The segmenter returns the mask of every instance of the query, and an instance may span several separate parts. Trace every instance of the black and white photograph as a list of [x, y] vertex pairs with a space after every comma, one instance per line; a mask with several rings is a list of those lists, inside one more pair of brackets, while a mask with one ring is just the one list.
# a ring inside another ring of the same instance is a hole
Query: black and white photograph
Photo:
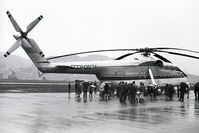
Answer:
[[199, 0], [14, 0], [0, 0], [0, 133], [198, 133], [199, 127], [199, 25]]

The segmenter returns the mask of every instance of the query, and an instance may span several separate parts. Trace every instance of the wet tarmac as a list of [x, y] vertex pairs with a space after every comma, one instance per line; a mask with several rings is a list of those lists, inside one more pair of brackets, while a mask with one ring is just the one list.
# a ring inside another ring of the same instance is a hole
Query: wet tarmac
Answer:
[[151, 101], [147, 98], [145, 103], [133, 104], [120, 104], [118, 99], [114, 97], [109, 101], [102, 101], [97, 94], [91, 100], [90, 98], [84, 99], [77, 99], [73, 93], [68, 99], [68, 93], [0, 93], [0, 132], [3, 133], [133, 133], [174, 133], [198, 133], [199, 129], [199, 102], [194, 100], [193, 92], [190, 93], [190, 99], [185, 98], [185, 102], [178, 102], [176, 96], [173, 101], [166, 101], [164, 96], [159, 97], [157, 101]]

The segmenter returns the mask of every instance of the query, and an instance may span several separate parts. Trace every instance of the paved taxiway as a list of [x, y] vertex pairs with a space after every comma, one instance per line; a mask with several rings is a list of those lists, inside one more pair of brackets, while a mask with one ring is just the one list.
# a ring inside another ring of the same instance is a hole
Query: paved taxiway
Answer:
[[97, 94], [91, 99], [77, 99], [73, 93], [70, 99], [67, 93], [0, 93], [0, 132], [5, 133], [56, 133], [54, 132], [63, 133], [126, 133], [130, 133], [134, 132], [139, 133], [165, 133], [169, 132], [176, 133], [195, 133], [199, 131], [199, 102], [194, 100], [193, 93], [191, 91], [190, 99], [186, 99], [184, 103], [177, 101], [176, 95], [174, 101], [166, 101], [163, 95], [156, 101], [147, 100], [144, 104], [136, 104], [132, 105], [128, 103], [123, 105], [119, 103], [118, 98], [113, 98], [109, 101], [101, 101]]

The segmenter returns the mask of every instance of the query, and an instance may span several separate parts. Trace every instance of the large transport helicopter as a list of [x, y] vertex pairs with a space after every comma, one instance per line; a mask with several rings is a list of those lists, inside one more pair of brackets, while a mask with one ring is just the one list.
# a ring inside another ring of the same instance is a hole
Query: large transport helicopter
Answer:
[[[42, 15], [37, 18], [27, 26], [26, 32], [23, 32], [11, 14], [7, 10], [7, 14], [10, 20], [16, 31], [20, 33], [20, 36], [14, 35], [16, 41], [8, 51], [3, 55], [6, 57], [8, 56], [20, 46], [22, 47], [33, 62], [40, 72], [45, 73], [60, 73], [83, 74], [91, 74], [95, 75], [101, 82], [101, 86], [105, 82], [109, 81], [112, 86], [118, 85], [120, 81], [126, 82], [130, 82], [135, 81], [138, 86], [141, 81], [146, 85], [152, 84], [159, 86], [157, 87], [165, 86], [168, 82], [169, 84], [178, 85], [182, 82], [186, 82], [187, 75], [176, 66], [172, 64], [173, 63], [158, 53], [164, 53], [199, 59], [199, 57], [194, 56], [178, 52], [171, 52], [171, 50], [191, 52], [194, 53], [199, 53], [199, 52], [180, 48], [171, 48], [167, 47], [151, 48], [129, 49], [118, 49], [100, 50], [83, 52], [64, 55], [49, 58], [45, 58], [43, 53], [33, 39], [27, 37], [27, 35], [38, 23], [43, 17]], [[105, 61], [95, 61], [73, 62], [69, 62], [55, 63], [49, 62], [51, 60], [63, 57], [76, 55], [90, 53], [101, 52], [105, 52], [108, 51], [127, 51], [127, 54], [121, 56], [113, 60]], [[137, 58], [129, 60], [122, 60], [125, 58], [135, 54], [142, 54], [141, 58]]]

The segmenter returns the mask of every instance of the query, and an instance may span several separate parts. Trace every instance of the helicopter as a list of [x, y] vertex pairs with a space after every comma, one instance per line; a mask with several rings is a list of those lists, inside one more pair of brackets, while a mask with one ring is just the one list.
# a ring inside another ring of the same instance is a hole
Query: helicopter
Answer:
[[[46, 58], [41, 50], [35, 41], [27, 36], [30, 31], [40, 22], [43, 17], [42, 15], [37, 18], [28, 25], [26, 32], [22, 31], [18, 24], [10, 13], [8, 10], [7, 14], [10, 20], [16, 31], [20, 33], [21, 36], [13, 35], [16, 41], [11, 47], [4, 55], [4, 57], [7, 57], [19, 47], [21, 46], [41, 73], [60, 73], [83, 74], [91, 74], [96, 76], [100, 82], [100, 85], [102, 85], [106, 82], [110, 82], [112, 86], [117, 86], [121, 81], [124, 82], [130, 83], [134, 81], [137, 85], [141, 82], [147, 85], [151, 84], [159, 87], [164, 86], [167, 84], [171, 84], [175, 86], [179, 85], [182, 82], [187, 82], [187, 75], [180, 69], [176, 66], [169, 60], [163, 56], [158, 53], [164, 53], [181, 56], [197, 59], [199, 59], [199, 57], [187, 54], [180, 52], [173, 52], [170, 50], [183, 51], [190, 52], [199, 54], [199, 52], [191, 50], [179, 48], [162, 47], [152, 48], [125, 49], [111, 49], [90, 51], [75, 53]], [[127, 51], [127, 53], [113, 60], [101, 61], [92, 61], [70, 62], [52, 62], [52, 60], [59, 58], [66, 57], [83, 54], [101, 52], [109, 52], [111, 51]], [[136, 54], [141, 54], [141, 58], [136, 58], [129, 60], [125, 60], [126, 57]]]

